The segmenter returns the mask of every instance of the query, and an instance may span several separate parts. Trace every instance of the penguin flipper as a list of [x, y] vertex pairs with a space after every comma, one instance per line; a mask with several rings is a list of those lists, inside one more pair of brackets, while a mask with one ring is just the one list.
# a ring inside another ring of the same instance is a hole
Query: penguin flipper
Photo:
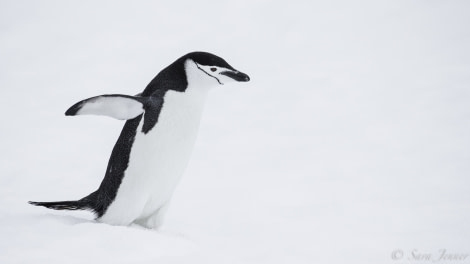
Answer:
[[145, 100], [143, 97], [115, 94], [109, 95], [101, 95], [83, 100], [75, 104], [66, 111], [65, 115], [69, 116], [82, 115], [102, 115], [111, 117], [120, 120], [127, 120], [132, 119], [140, 115], [144, 112], [144, 104]]

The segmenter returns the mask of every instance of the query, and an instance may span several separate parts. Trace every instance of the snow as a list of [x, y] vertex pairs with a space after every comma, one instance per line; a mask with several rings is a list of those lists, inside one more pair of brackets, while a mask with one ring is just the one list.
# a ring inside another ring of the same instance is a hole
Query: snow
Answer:
[[[176, 1], [169, 3], [105, 1], [1, 1], [0, 6], [0, 109], [2, 116], [0, 179], [0, 263], [392, 263], [417, 262], [410, 253], [415, 252], [437, 254], [441, 248], [456, 254], [470, 254], [470, 88], [470, 22], [468, 1], [289, 1], [250, 1]], [[117, 227], [95, 222], [91, 214], [84, 212], [53, 211], [28, 205], [28, 200], [49, 201], [81, 198], [97, 188], [104, 174], [109, 155], [123, 123], [102, 117], [69, 118], [63, 115], [65, 110], [79, 100], [101, 94], [137, 94], [163, 68], [182, 55], [195, 50], [207, 51], [221, 56], [235, 68], [249, 75], [251, 82], [222, 85], [209, 94], [192, 160], [175, 193], [162, 229], [157, 231], [137, 227]], [[402, 250], [405, 256], [399, 262], [392, 259], [393, 250]], [[470, 263], [469, 258], [454, 263]]]

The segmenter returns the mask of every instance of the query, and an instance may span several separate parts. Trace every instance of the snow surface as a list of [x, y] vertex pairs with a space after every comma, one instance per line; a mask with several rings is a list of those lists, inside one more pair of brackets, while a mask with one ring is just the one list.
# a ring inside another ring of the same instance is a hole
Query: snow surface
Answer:
[[[0, 263], [419, 263], [409, 259], [412, 251], [435, 254], [440, 249], [462, 254], [470, 254], [470, 21], [468, 1], [238, 1], [37, 1], [5, 1], [0, 1], [0, 110], [2, 114], [0, 180]], [[80, 198], [97, 188], [104, 174], [109, 154], [124, 123], [101, 117], [66, 118], [63, 111], [79, 100], [101, 94], [119, 93], [132, 95], [141, 92], [157, 72], [180, 56], [195, 50], [207, 51], [222, 56], [234, 67], [252, 77], [249, 83], [223, 85], [209, 95], [192, 160], [174, 196], [163, 227], [158, 232], [137, 227], [118, 227], [96, 223], [88, 212], [54, 211], [28, 205], [27, 200], [48, 201]], [[395, 262], [391, 256], [396, 248], [404, 251], [404, 259]], [[451, 263], [470, 263], [469, 258]]]

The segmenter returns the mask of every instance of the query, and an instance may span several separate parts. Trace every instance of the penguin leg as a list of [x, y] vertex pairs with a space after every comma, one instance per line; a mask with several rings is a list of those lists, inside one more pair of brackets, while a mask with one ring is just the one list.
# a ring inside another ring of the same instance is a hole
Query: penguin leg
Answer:
[[147, 217], [143, 218], [140, 218], [133, 222], [144, 227], [151, 229], [158, 229], [163, 223], [164, 217], [169, 207], [169, 202], [167, 202], [164, 204], [158, 209], [153, 213]]
[[104, 215], [97, 219], [100, 222], [106, 223], [112, 225], [124, 226], [128, 226], [132, 224], [135, 220], [139, 218], [144, 208], [145, 204], [145, 197], [138, 197], [138, 193], [133, 196], [129, 196], [125, 197], [121, 196], [116, 197], [115, 201], [110, 205]]

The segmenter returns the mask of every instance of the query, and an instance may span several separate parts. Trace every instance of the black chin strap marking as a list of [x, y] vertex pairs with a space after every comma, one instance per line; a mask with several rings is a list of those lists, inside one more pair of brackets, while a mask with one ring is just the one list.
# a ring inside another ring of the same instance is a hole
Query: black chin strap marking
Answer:
[[205, 73], [209, 76], [212, 77], [217, 80], [219, 84], [223, 85], [217, 77], [213, 76], [208, 73], [203, 69], [200, 67], [199, 66], [195, 61], [194, 63], [196, 64], [197, 68], [204, 72]]

